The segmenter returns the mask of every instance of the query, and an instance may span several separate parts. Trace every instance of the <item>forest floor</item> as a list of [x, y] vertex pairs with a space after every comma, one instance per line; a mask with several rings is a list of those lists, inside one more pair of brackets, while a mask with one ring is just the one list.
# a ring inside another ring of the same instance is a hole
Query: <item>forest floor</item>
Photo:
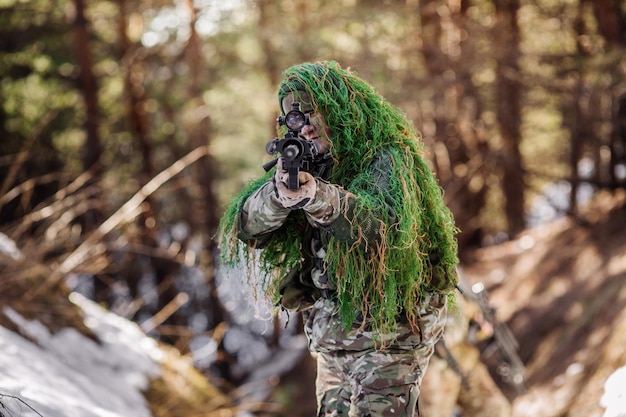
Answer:
[[[498, 380], [494, 365], [485, 360], [499, 386], [512, 404], [512, 417], [603, 417], [605, 410], [600, 404], [607, 378], [617, 369], [626, 365], [626, 234], [626, 190], [599, 197], [575, 219], [566, 218], [526, 231], [515, 240], [499, 245], [476, 250], [462, 266], [466, 279], [471, 283], [483, 282], [487, 288], [491, 305], [495, 307], [497, 317], [510, 328], [519, 344], [518, 352], [525, 365], [527, 390], [522, 394], [514, 393], [507, 384]], [[37, 319], [53, 331], [69, 325], [89, 335], [80, 315], [67, 300], [68, 292], [32, 292], [49, 271], [39, 263], [22, 262], [19, 274], [11, 263], [0, 263], [0, 305], [14, 309], [28, 319]], [[293, 417], [314, 415], [315, 403], [314, 391], [315, 363], [306, 353], [296, 368], [272, 381], [277, 388], [270, 401], [287, 409], [279, 414], [275, 411], [265, 415], [289, 415]], [[19, 332], [15, 326], [1, 310], [0, 326]], [[24, 303], [24, 295], [36, 296], [36, 298]], [[164, 386], [158, 389], [160, 398], [168, 387]], [[206, 407], [206, 396], [197, 406]], [[157, 409], [151, 398], [153, 412]], [[175, 416], [170, 410], [164, 415]]]
[[512, 242], [475, 251], [472, 261], [462, 267], [470, 282], [482, 281], [488, 288], [492, 305], [497, 306], [497, 317], [508, 324], [519, 344], [519, 354], [526, 367], [527, 392], [517, 397], [508, 391], [506, 385], [501, 386], [512, 400], [513, 416], [546, 417], [550, 416], [587, 417], [602, 416], [605, 410], [600, 405], [606, 379], [617, 369], [626, 365], [626, 244], [626, 191], [612, 195], [600, 196], [575, 219], [567, 218], [527, 231]]

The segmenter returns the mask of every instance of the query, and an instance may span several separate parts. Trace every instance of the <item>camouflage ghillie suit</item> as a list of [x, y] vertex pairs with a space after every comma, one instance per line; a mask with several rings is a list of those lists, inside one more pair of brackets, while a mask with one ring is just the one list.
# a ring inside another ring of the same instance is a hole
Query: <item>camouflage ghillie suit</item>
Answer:
[[414, 416], [421, 380], [444, 326], [448, 297], [455, 285], [456, 250], [455, 229], [451, 215], [443, 203], [441, 191], [422, 157], [421, 141], [411, 124], [399, 110], [388, 103], [369, 85], [334, 62], [296, 65], [286, 71], [278, 96], [285, 113], [284, 98], [302, 102], [329, 133], [330, 149], [318, 157], [304, 179], [306, 184], [286, 197], [280, 165], [265, 176], [250, 183], [231, 204], [222, 221], [221, 247], [227, 253], [225, 260], [237, 261], [242, 253], [250, 262], [266, 273], [263, 283], [269, 295], [275, 297], [285, 309], [303, 312], [310, 350], [318, 356], [317, 392], [319, 416]]
[[[414, 416], [420, 383], [433, 352], [435, 343], [442, 336], [446, 315], [446, 297], [434, 291], [422, 300], [417, 324], [420, 331], [415, 332], [405, 318], [400, 317], [395, 333], [376, 335], [372, 327], [371, 319], [356, 318], [350, 328], [346, 329], [339, 314], [333, 286], [325, 272], [323, 240], [328, 239], [329, 230], [340, 235], [350, 230], [340, 223], [350, 220], [341, 215], [342, 192], [333, 187], [319, 187], [319, 206], [307, 212], [307, 218], [324, 228], [314, 227], [308, 222], [303, 223], [304, 233], [308, 237], [309, 257], [303, 263], [312, 267], [303, 271], [298, 270], [283, 281], [280, 289], [282, 307], [295, 311], [303, 311], [310, 352], [317, 353], [318, 366], [317, 389], [319, 416]], [[249, 197], [243, 207], [240, 238], [254, 246], [262, 248], [269, 231], [279, 228], [289, 213], [277, 207], [273, 183], [269, 182]], [[373, 168], [384, 172], [390, 165], [384, 158], [377, 160]], [[384, 351], [376, 348], [382, 344], [386, 345]]]

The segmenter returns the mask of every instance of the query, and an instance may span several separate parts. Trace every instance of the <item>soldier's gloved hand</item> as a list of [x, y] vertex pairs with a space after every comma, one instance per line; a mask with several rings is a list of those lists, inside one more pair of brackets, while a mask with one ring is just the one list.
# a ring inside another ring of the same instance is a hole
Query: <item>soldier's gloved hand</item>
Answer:
[[284, 208], [295, 210], [303, 208], [315, 198], [317, 187], [316, 179], [309, 172], [300, 171], [298, 175], [299, 183], [300, 187], [296, 190], [290, 190], [288, 187], [288, 172], [282, 168], [282, 158], [279, 158], [274, 179], [276, 188], [277, 198]]

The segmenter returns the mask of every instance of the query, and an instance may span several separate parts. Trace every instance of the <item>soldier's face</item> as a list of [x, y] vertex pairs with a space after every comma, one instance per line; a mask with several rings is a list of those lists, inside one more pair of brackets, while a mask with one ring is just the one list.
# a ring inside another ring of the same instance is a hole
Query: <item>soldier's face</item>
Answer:
[[289, 93], [281, 102], [282, 109], [285, 114], [291, 110], [293, 102], [300, 102], [302, 112], [309, 115], [309, 125], [305, 125], [300, 132], [300, 136], [305, 139], [316, 142], [319, 152], [323, 154], [327, 151], [330, 145], [330, 139], [331, 133], [323, 118], [313, 107], [310, 99], [306, 93], [299, 93], [297, 96], [293, 93]]

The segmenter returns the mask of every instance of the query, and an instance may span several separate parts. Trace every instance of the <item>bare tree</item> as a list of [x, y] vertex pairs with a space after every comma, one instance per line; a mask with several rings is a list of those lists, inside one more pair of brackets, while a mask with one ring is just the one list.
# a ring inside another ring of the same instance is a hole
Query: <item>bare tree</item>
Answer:
[[428, 71], [427, 76], [432, 92], [433, 109], [432, 114], [425, 114], [423, 124], [420, 128], [423, 132], [426, 144], [430, 148], [434, 166], [441, 184], [446, 192], [447, 202], [454, 214], [457, 224], [461, 230], [459, 245], [461, 254], [470, 247], [479, 245], [481, 240], [481, 226], [477, 219], [485, 204], [487, 185], [489, 145], [486, 139], [481, 119], [482, 103], [477, 90], [472, 81], [472, 66], [476, 63], [475, 50], [463, 34], [472, 29], [466, 27], [465, 2], [451, 4], [437, 0], [430, 0], [421, 3], [419, 10], [421, 23], [418, 34], [413, 35], [420, 40], [420, 53]]
[[610, 188], [614, 189], [619, 188], [626, 188], [626, 174], [618, 175], [618, 168], [626, 172], [626, 95], [619, 97], [615, 97], [612, 126], [613, 126], [610, 145], [611, 154], [610, 163], [610, 169], [611, 179]]
[[502, 188], [505, 198], [505, 210], [509, 236], [513, 237], [525, 229], [525, 200], [524, 193], [525, 189], [524, 172], [520, 150], [521, 132], [521, 87], [519, 63], [519, 54], [520, 32], [517, 19], [520, 5], [519, 0], [495, 0], [496, 12], [496, 22], [494, 29], [497, 65], [496, 74], [496, 113], [502, 141], [502, 157], [500, 161], [500, 166], [503, 173], [502, 180]]
[[[102, 145], [99, 134], [100, 118], [100, 109], [98, 101], [98, 86], [93, 70], [93, 60], [89, 42], [88, 24], [85, 13], [85, 5], [84, 0], [74, 0], [75, 10], [75, 18], [73, 23], [76, 43], [76, 49], [80, 70], [79, 82], [86, 109], [86, 117], [85, 121], [86, 139], [83, 149], [83, 169], [92, 171], [93, 177], [91, 183], [97, 183], [101, 170], [101, 164]], [[94, 228], [102, 218], [97, 208], [93, 207], [83, 215], [85, 227], [89, 230]]]
[[[607, 93], [610, 102], [612, 102], [611, 111], [611, 133], [607, 144], [610, 151], [610, 157], [606, 169], [608, 173], [608, 187], [612, 189], [626, 187], [626, 174], [618, 174], [618, 169], [626, 170], [626, 92], [611, 88]], [[581, 0], [582, 3], [590, 3], [593, 8], [594, 14], [598, 23], [598, 30], [606, 41], [608, 50], [622, 50], [626, 45], [626, 10], [622, 1], [618, 0]], [[616, 69], [610, 72], [616, 76], [620, 71]]]
[[[217, 177], [217, 164], [210, 152], [196, 164], [195, 180], [197, 195], [193, 196], [194, 208], [191, 218], [204, 233], [205, 239], [204, 243], [207, 251], [207, 264], [202, 266], [206, 269], [206, 278], [211, 290], [211, 306], [212, 322], [216, 325], [224, 321], [225, 311], [218, 298], [215, 280], [215, 258], [217, 249], [215, 240], [211, 238], [217, 233], [219, 224], [218, 207], [218, 201], [214, 189], [214, 184]], [[201, 46], [199, 36], [195, 28], [197, 17], [197, 11], [192, 0], [188, 0], [187, 5], [192, 17], [190, 21], [190, 36], [186, 47], [185, 54], [190, 73], [189, 86], [189, 99], [194, 105], [192, 122], [189, 127], [190, 142], [191, 148], [208, 147], [211, 139], [210, 115], [202, 97], [201, 76], [203, 72]]]
[[[573, 25], [576, 35], [576, 65], [572, 72], [574, 83], [569, 100], [565, 100], [563, 106], [563, 118], [570, 133], [570, 155], [569, 160], [571, 181], [570, 205], [570, 214], [576, 215], [581, 183], [588, 182], [599, 188], [613, 189], [624, 186], [626, 180], [618, 175], [618, 170], [626, 165], [626, 142], [624, 131], [624, 92], [618, 88], [623, 72], [617, 63], [619, 59], [611, 59], [613, 53], [620, 57], [620, 52], [626, 44], [626, 13], [621, 9], [618, 1], [606, 0], [595, 1], [581, 0], [577, 5], [577, 14]], [[593, 161], [593, 173], [580, 172], [579, 165], [585, 157]], [[589, 24], [589, 16], [595, 17], [597, 25]], [[592, 75], [599, 73], [607, 74], [606, 78]]]
[[[178, 293], [174, 285], [175, 278], [180, 271], [180, 261], [164, 256], [152, 255], [159, 252], [159, 242], [157, 238], [157, 230], [163, 226], [158, 224], [159, 212], [155, 198], [148, 196], [144, 202], [142, 211], [136, 220], [137, 233], [131, 238], [148, 253], [149, 262], [143, 264], [139, 259], [144, 255], [138, 255], [131, 252], [125, 253], [126, 267], [121, 275], [129, 289], [132, 299], [140, 298], [139, 282], [147, 272], [146, 267], [153, 273], [158, 294], [156, 309], [157, 316], [172, 307]], [[125, 78], [126, 114], [129, 124], [129, 130], [140, 152], [140, 165], [138, 179], [141, 186], [146, 184], [156, 175], [153, 159], [154, 150], [146, 106], [146, 96], [144, 61], [139, 49], [131, 41], [128, 35], [127, 0], [119, 0], [119, 43]], [[163, 321], [170, 325], [186, 325], [186, 321], [177, 310], [172, 310]], [[100, 278], [96, 282], [96, 297], [106, 299], [106, 284]], [[176, 345], [179, 338], [164, 335], [162, 339]], [[181, 350], [186, 348], [183, 342]], [[99, 295], [99, 291], [105, 294]]]

